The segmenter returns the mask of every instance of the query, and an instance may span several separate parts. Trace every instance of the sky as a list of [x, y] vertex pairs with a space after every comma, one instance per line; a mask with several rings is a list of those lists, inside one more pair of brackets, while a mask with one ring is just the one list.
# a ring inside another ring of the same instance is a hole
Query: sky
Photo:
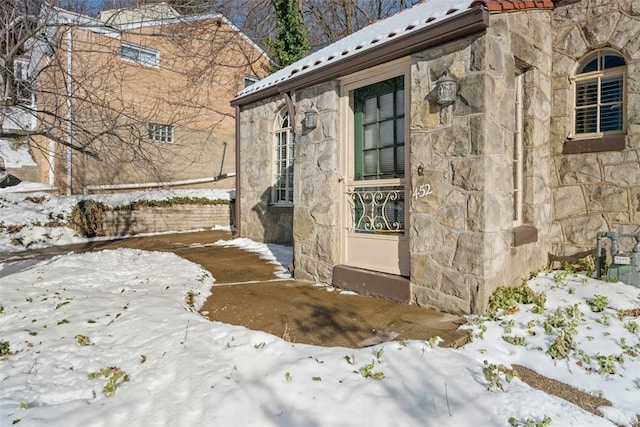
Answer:
[[[640, 289], [620, 283], [607, 283], [565, 271], [541, 271], [527, 283], [537, 295], [546, 294], [544, 309], [522, 303], [494, 318], [469, 316], [467, 325], [473, 341], [458, 349], [440, 349], [435, 341], [394, 341], [359, 349], [302, 345], [267, 333], [205, 319], [198, 311], [208, 297], [215, 298], [215, 274], [172, 253], [124, 249], [85, 253], [71, 253], [46, 260], [0, 262], [0, 425], [30, 426], [428, 426], [633, 426], [640, 412]], [[6, 225], [18, 223], [39, 247], [81, 239], [64, 227], [42, 227], [38, 215], [64, 217], [76, 199], [36, 193], [20, 194], [0, 192], [0, 236], [7, 234]], [[519, 364], [612, 402], [599, 417], [505, 375], [512, 364]], [[232, 245], [259, 253], [282, 272], [293, 256], [289, 247], [235, 239], [214, 244]], [[568, 330], [573, 338], [564, 358], [550, 357]], [[143, 195], [130, 193], [99, 197], [123, 205]], [[0, 252], [13, 251], [11, 239], [0, 238]], [[145, 192], [144, 197], [155, 199], [170, 197], [168, 192]], [[33, 197], [44, 198], [34, 205]]]

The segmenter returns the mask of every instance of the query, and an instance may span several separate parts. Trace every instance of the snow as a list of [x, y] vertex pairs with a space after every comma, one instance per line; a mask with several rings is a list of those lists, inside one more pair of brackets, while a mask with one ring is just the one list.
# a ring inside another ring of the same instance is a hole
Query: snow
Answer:
[[[459, 349], [445, 349], [427, 341], [396, 341], [359, 349], [311, 346], [284, 341], [278, 336], [205, 319], [197, 312], [208, 296], [215, 298], [215, 275], [171, 253], [122, 249], [87, 253], [72, 253], [50, 259], [0, 263], [0, 345], [7, 343], [0, 358], [0, 425], [41, 426], [186, 426], [207, 425], [240, 426], [509, 426], [511, 416], [520, 425], [550, 417], [552, 426], [631, 426], [640, 412], [640, 318], [618, 316], [619, 312], [640, 307], [640, 289], [620, 283], [605, 283], [577, 274], [542, 272], [528, 282], [533, 291], [547, 294], [544, 309], [537, 315], [533, 305], [520, 305], [494, 319], [469, 317], [473, 341]], [[490, 364], [520, 364], [613, 402], [603, 419], [565, 401], [532, 388], [515, 377], [510, 383], [500, 374], [501, 390], [486, 379], [484, 361]], [[1, 194], [0, 219], [5, 224], [28, 224], [67, 214], [78, 198], [47, 195], [42, 203], [32, 203], [22, 194]], [[558, 309], [565, 314], [573, 306], [575, 341], [567, 359], [553, 359], [546, 353], [559, 330], [544, 331]], [[244, 239], [217, 242], [258, 252], [283, 272], [293, 256], [289, 247], [263, 244]], [[158, 192], [97, 196], [107, 203], [124, 203], [136, 197], [167, 197]], [[32, 225], [25, 227], [42, 246], [57, 243], [70, 237], [49, 238]], [[597, 354], [620, 356], [607, 369], [610, 373], [601, 372]], [[592, 312], [589, 303], [597, 294], [607, 298], [603, 312]], [[505, 343], [503, 335], [525, 337], [525, 346]], [[1, 240], [0, 253], [12, 249], [6, 240]], [[122, 374], [110, 389], [108, 380]]]
[[26, 145], [26, 144], [20, 146], [15, 149], [10, 142], [6, 140], [0, 139], [0, 158], [4, 159], [5, 168], [18, 168], [24, 166], [34, 166], [36, 165], [31, 156]]
[[277, 84], [281, 84], [293, 77], [297, 78], [302, 75], [336, 63], [352, 56], [360, 54], [370, 49], [377, 48], [388, 43], [397, 43], [399, 38], [409, 33], [419, 31], [426, 27], [440, 23], [444, 19], [449, 19], [466, 11], [474, 4], [474, 0], [427, 0], [412, 7], [370, 25], [315, 52], [242, 90], [236, 97], [240, 98], [251, 93], [257, 92]]

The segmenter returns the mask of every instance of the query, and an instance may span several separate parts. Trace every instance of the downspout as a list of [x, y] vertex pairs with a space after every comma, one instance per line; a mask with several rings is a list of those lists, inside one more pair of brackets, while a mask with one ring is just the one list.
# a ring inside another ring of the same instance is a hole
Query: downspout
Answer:
[[49, 139], [49, 149], [48, 156], [49, 172], [48, 181], [50, 186], [55, 186], [55, 182], [56, 164], [55, 166], [56, 158], [55, 152], [56, 148], [56, 144], [53, 139]]
[[241, 179], [240, 179], [242, 170], [240, 166], [240, 155], [241, 151], [240, 146], [240, 107], [236, 105], [235, 108], [235, 151], [236, 165], [235, 186], [234, 217], [235, 235], [238, 237], [242, 235], [240, 216], [241, 209]]
[[68, 28], [66, 36], [67, 50], [67, 64], [66, 87], [66, 105], [67, 109], [66, 120], [67, 120], [66, 127], [67, 134], [66, 167], [66, 193], [68, 196], [72, 194], [72, 152], [71, 147], [73, 142], [72, 137], [72, 103], [71, 99], [72, 91], [72, 55], [73, 51], [72, 38], [72, 29]]

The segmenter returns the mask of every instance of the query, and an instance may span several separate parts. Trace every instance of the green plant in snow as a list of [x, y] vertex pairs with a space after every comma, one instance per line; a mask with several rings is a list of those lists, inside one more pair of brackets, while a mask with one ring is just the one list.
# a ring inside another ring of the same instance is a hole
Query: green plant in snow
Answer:
[[566, 331], [560, 331], [560, 334], [555, 337], [550, 346], [547, 352], [553, 359], [563, 359], [567, 358], [570, 350], [574, 349], [574, 343], [573, 334], [571, 334]]
[[7, 341], [0, 341], [0, 356], [5, 356], [10, 355], [12, 354], [10, 350], [10, 343]]
[[616, 374], [616, 363], [623, 364], [625, 359], [621, 355], [615, 356], [617, 355], [605, 355], [598, 353], [596, 355], [596, 359], [598, 362], [600, 367], [597, 372], [602, 375], [605, 374]]
[[375, 366], [375, 361], [373, 360], [368, 364], [361, 368], [359, 372], [364, 378], [368, 378], [376, 380], [380, 380], [384, 377], [384, 373], [381, 371], [374, 372], [373, 370]]
[[350, 365], [353, 365], [355, 361], [355, 355], [345, 355], [344, 358]]
[[516, 427], [548, 427], [551, 423], [552, 419], [545, 415], [541, 421], [536, 421], [530, 418], [523, 422], [519, 421], [513, 417], [510, 417], [508, 421], [511, 426]]
[[506, 342], [513, 345], [524, 346], [526, 345], [526, 341], [525, 337], [519, 336], [502, 336], [502, 339]]
[[186, 304], [191, 308], [193, 309], [194, 308], [195, 300], [195, 293], [192, 291], [188, 291], [185, 297], [185, 304]]
[[639, 342], [634, 346], [627, 344], [626, 340], [623, 336], [621, 339], [620, 337], [620, 346], [623, 350], [623, 353], [629, 356], [633, 357], [637, 357], [639, 356], [640, 346], [640, 342]]
[[639, 329], [638, 323], [634, 321], [630, 321], [630, 322], [625, 323], [625, 328], [630, 332], [636, 334], [638, 333]]
[[292, 376], [289, 371], [285, 372], [285, 379], [288, 383], [289, 382], [292, 380]]
[[592, 312], [601, 312], [607, 307], [608, 303], [608, 297], [602, 295], [598, 295], [596, 294], [593, 299], [591, 299], [587, 300], [588, 305], [589, 305]]
[[75, 336], [75, 339], [78, 345], [83, 346], [91, 345], [90, 339], [87, 336], [79, 334]]
[[542, 292], [537, 294], [526, 284], [522, 285], [517, 287], [510, 287], [506, 286], [497, 288], [490, 298], [489, 303], [489, 315], [493, 318], [497, 317], [501, 311], [508, 312], [513, 312], [517, 310], [517, 304], [534, 304], [543, 307], [546, 300], [546, 295]]
[[504, 386], [502, 382], [503, 377], [507, 383], [510, 383], [514, 377], [517, 377], [517, 373], [515, 370], [507, 368], [503, 365], [489, 364], [487, 360], [484, 360], [484, 365], [482, 371], [484, 376], [488, 383], [487, 390], [489, 391], [493, 391], [497, 389], [504, 391]]
[[92, 373], [88, 374], [88, 379], [96, 379], [102, 377], [107, 378], [107, 382], [102, 390], [103, 394], [108, 397], [112, 397], [115, 393], [117, 386], [125, 382], [131, 381], [130, 380], [129, 376], [123, 371], [116, 367], [106, 367], [97, 372]]
[[4, 306], [0, 305], [0, 315], [3, 314], [4, 314]]
[[384, 352], [384, 347], [380, 347], [376, 353], [375, 354], [376, 359], [378, 363], [382, 363], [382, 356]]
[[511, 333], [513, 328], [515, 325], [515, 321], [512, 319], [508, 320], [510, 321], [504, 321], [500, 322], [500, 327], [501, 325], [504, 329], [504, 333], [506, 334], [510, 334]]
[[605, 314], [602, 314], [597, 320], [596, 318], [596, 322], [601, 324], [607, 326], [610, 324], [609, 318], [610, 317]]

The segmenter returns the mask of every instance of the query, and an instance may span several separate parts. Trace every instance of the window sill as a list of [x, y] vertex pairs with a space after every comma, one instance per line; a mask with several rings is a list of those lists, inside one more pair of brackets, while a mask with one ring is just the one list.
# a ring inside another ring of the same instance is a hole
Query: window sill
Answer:
[[562, 154], [572, 154], [596, 152], [609, 151], [620, 151], [626, 149], [626, 135], [622, 134], [616, 135], [606, 135], [602, 137], [586, 139], [567, 139], [564, 144]]
[[267, 208], [267, 212], [276, 213], [293, 213], [293, 205], [291, 204], [286, 205], [284, 204], [269, 204]]
[[513, 228], [513, 241], [512, 246], [515, 247], [525, 245], [525, 244], [537, 242], [538, 238], [538, 232], [537, 227], [525, 225], [520, 226]]

